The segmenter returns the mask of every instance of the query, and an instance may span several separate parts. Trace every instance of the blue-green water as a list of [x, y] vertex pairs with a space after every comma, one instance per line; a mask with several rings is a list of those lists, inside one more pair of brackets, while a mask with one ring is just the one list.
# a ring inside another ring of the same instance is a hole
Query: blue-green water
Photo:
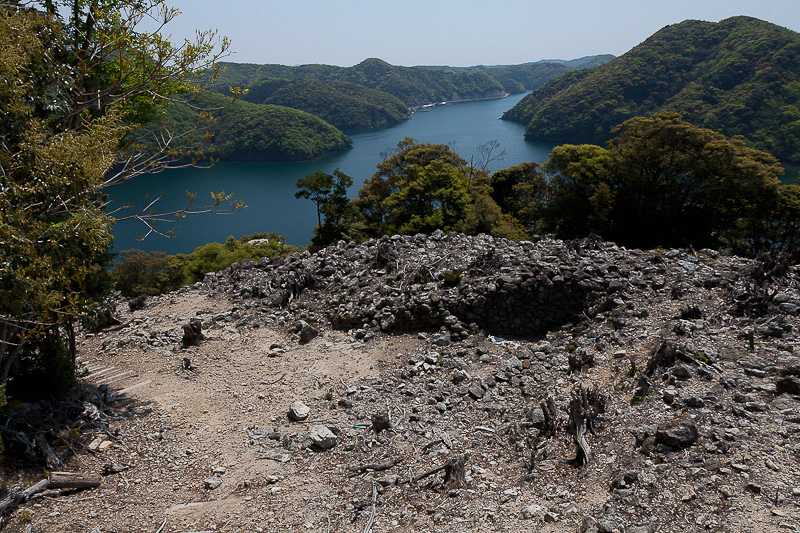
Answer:
[[451, 144], [468, 162], [472, 156], [479, 160], [477, 147], [495, 138], [507, 153], [503, 159], [490, 163], [489, 170], [497, 170], [528, 161], [544, 162], [554, 144], [524, 141], [524, 126], [498, 119], [525, 95], [517, 95], [508, 98], [437, 106], [426, 112], [416, 112], [412, 119], [391, 128], [347, 133], [353, 140], [353, 148], [307, 162], [271, 162], [261, 163], [221, 162], [208, 169], [179, 169], [141, 177], [116, 187], [111, 192], [115, 205], [130, 204], [140, 207], [146, 204], [146, 195], [154, 196], [164, 190], [164, 195], [155, 206], [159, 211], [169, 211], [186, 206], [186, 191], [197, 193], [196, 205], [202, 205], [209, 200], [211, 191], [223, 191], [243, 200], [248, 207], [240, 213], [229, 215], [198, 214], [190, 216], [176, 224], [161, 224], [156, 227], [165, 232], [174, 227], [177, 233], [173, 240], [152, 234], [143, 241], [136, 240], [148, 230], [140, 221], [119, 221], [114, 228], [117, 251], [134, 248], [171, 253], [187, 253], [210, 241], [224, 242], [229, 235], [237, 237], [258, 232], [275, 231], [285, 235], [289, 244], [305, 245], [309, 242], [316, 219], [316, 208], [311, 201], [294, 198], [296, 180], [319, 169], [329, 173], [337, 168], [354, 179], [354, 185], [350, 193], [353, 197], [365, 180], [373, 174], [382, 152], [393, 147], [407, 135], [421, 142]]

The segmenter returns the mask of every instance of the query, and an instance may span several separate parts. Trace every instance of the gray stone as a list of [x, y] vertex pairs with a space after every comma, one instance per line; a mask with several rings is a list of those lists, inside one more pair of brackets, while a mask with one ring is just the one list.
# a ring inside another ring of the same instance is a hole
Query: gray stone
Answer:
[[449, 334], [437, 334], [432, 337], [432, 343], [437, 346], [444, 347], [449, 346], [451, 341]]
[[623, 522], [621, 518], [615, 515], [611, 515], [601, 519], [597, 523], [597, 528], [600, 533], [612, 533], [615, 531], [621, 531]]
[[298, 400], [292, 403], [289, 408], [288, 414], [289, 418], [295, 421], [302, 421], [307, 419], [310, 413], [310, 408], [303, 403], [304, 402]]
[[468, 388], [468, 393], [470, 397], [476, 400], [480, 399], [484, 396], [485, 392], [484, 388], [482, 386], [479, 382], [473, 382]]
[[685, 413], [673, 419], [659, 424], [655, 436], [657, 442], [676, 448], [684, 448], [689, 446], [695, 442], [699, 437], [699, 430], [687, 413]]
[[687, 406], [695, 408], [702, 408], [706, 406], [706, 402], [700, 397], [693, 396], [686, 398], [685, 402]]
[[319, 331], [315, 327], [308, 324], [304, 324], [300, 331], [300, 336], [299, 340], [300, 344], [304, 344], [308, 342], [319, 335]]
[[214, 490], [218, 488], [222, 483], [222, 479], [216, 476], [212, 476], [204, 480], [204, 488], [210, 490]]
[[538, 505], [530, 505], [523, 507], [521, 511], [521, 515], [523, 519], [531, 519], [536, 517], [541, 514], [542, 508]]
[[322, 425], [318, 425], [313, 427], [309, 433], [309, 436], [313, 445], [326, 450], [335, 447], [338, 441], [337, 436], [327, 427]]
[[464, 370], [458, 369], [453, 372], [452, 378], [453, 384], [457, 385], [469, 378], [468, 373]]
[[662, 397], [663, 401], [667, 404], [672, 404], [675, 400], [677, 398], [678, 394], [676, 390], [671, 388], [667, 388], [662, 393]]
[[687, 366], [682, 364], [679, 364], [672, 368], [671, 373], [674, 376], [678, 379], [688, 379], [692, 377], [691, 370]]

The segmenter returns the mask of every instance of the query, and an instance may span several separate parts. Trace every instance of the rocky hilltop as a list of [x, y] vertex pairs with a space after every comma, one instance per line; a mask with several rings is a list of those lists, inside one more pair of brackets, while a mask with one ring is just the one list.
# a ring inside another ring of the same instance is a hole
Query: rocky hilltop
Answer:
[[[776, 255], [750, 260], [706, 250], [630, 250], [593, 238], [569, 242], [544, 237], [528, 242], [440, 233], [389, 237], [360, 244], [342, 242], [317, 253], [235, 264], [191, 287], [149, 301], [143, 310], [131, 311], [125, 328], [84, 338], [80, 348], [83, 359], [130, 366], [153, 381], [110, 406], [108, 426], [95, 429], [90, 437], [110, 440], [107, 451], [73, 457], [82, 469], [100, 468], [104, 462], [126, 463], [136, 473], [107, 475], [89, 519], [81, 495], [55, 497], [37, 504], [59, 532], [101, 524], [109, 530], [164, 530], [297, 531], [612, 531], [800, 531], [800, 358], [797, 353], [800, 272]], [[181, 347], [176, 341], [190, 316], [204, 324], [205, 339], [197, 346]], [[112, 511], [120, 498], [132, 501], [127, 514]]]

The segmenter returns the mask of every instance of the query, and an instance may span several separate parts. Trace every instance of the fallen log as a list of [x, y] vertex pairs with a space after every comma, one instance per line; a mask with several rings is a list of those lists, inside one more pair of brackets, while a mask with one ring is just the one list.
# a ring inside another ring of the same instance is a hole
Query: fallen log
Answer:
[[101, 476], [92, 474], [88, 474], [69, 472], [51, 472], [49, 475], [47, 488], [52, 489], [80, 489], [95, 488], [101, 486]]
[[79, 473], [65, 472], [51, 472], [48, 477], [23, 490], [15, 491], [2, 500], [0, 500], [0, 516], [4, 515], [11, 511], [19, 505], [29, 500], [38, 493], [51, 489], [83, 489], [100, 487], [101, 479], [99, 475], [92, 475]]
[[0, 516], [1, 516], [12, 510], [18, 505], [27, 501], [34, 495], [47, 489], [48, 487], [48, 479], [44, 479], [22, 491], [16, 491], [0, 501]]

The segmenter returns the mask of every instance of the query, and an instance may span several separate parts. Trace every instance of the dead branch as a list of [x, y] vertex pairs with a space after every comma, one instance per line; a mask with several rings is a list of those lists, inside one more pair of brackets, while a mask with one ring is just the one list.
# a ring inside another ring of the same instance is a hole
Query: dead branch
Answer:
[[100, 476], [77, 473], [65, 472], [51, 472], [48, 478], [41, 480], [35, 484], [23, 490], [13, 492], [8, 496], [0, 501], [0, 516], [10, 512], [19, 505], [29, 500], [37, 494], [50, 489], [82, 489], [99, 487], [101, 483]]
[[369, 471], [384, 471], [389, 469], [404, 461], [404, 457], [400, 457], [387, 462], [376, 464], [370, 464], [354, 466], [351, 466], [347, 468], [349, 471], [354, 472], [354, 476], [355, 475]]
[[414, 484], [425, 478], [445, 470], [445, 475], [441, 485], [448, 488], [460, 488], [466, 486], [465, 463], [464, 457], [460, 456], [453, 456], [443, 465], [424, 472], [412, 479]]
[[375, 481], [373, 481], [373, 494], [371, 512], [369, 520], [364, 530], [364, 533], [370, 533], [376, 515], [377, 499], [377, 485]]

